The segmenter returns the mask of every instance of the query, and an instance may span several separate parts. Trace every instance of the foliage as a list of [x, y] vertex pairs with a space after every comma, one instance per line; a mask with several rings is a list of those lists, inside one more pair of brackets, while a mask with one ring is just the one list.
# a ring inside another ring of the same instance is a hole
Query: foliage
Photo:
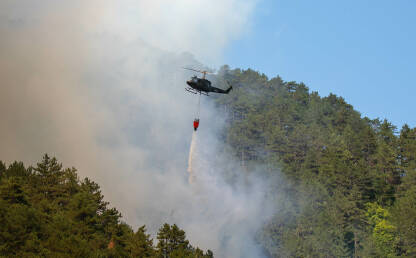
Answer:
[[[37, 166], [27, 168], [20, 162], [15, 162], [7, 167], [4, 163], [0, 161], [0, 257], [11, 257], [160, 257], [158, 250], [146, 230], [144, 225], [135, 232], [126, 224], [120, 221], [122, 215], [114, 208], [109, 208], [97, 184], [87, 178], [80, 181], [74, 168], [64, 169], [56, 159], [45, 155], [42, 160]], [[171, 226], [165, 223], [164, 227], [169, 227], [168, 237], [170, 245], [168, 257], [186, 257], [181, 255], [186, 253], [187, 257], [213, 257], [212, 252], [208, 251], [206, 255], [198, 248], [193, 248], [185, 238], [185, 233], [175, 225]], [[164, 232], [162, 227], [160, 232]]]
[[398, 255], [399, 239], [397, 229], [390, 221], [391, 216], [388, 210], [382, 207], [376, 203], [369, 203], [365, 206], [368, 206], [366, 214], [369, 223], [372, 230], [371, 239], [374, 244], [375, 252], [381, 256], [386, 257], [395, 257]]
[[288, 205], [284, 202], [281, 214], [276, 214], [261, 233], [261, 242], [272, 257], [390, 257], [403, 255], [416, 256], [416, 202], [416, 129], [404, 125], [399, 133], [395, 126], [386, 120], [362, 118], [360, 114], [342, 98], [332, 94], [326, 97], [321, 97], [315, 92], [310, 92], [304, 83], [286, 82], [279, 77], [269, 79], [264, 75], [250, 69], [246, 70], [234, 69], [224, 66], [219, 71], [220, 76], [234, 85], [235, 90], [228, 96], [214, 96], [218, 109], [227, 110], [228, 116], [226, 127], [222, 134], [223, 140], [231, 147], [231, 151], [243, 166], [259, 164], [272, 169], [268, 171], [256, 171], [259, 177], [270, 176], [280, 170], [286, 181], [285, 191], [274, 191], [281, 197], [275, 199], [290, 199], [292, 204]]

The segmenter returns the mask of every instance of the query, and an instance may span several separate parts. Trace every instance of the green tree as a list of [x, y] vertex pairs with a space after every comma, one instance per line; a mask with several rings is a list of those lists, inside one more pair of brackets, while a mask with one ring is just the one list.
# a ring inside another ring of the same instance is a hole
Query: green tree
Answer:
[[175, 224], [171, 226], [166, 223], [159, 229], [157, 236], [158, 241], [157, 248], [158, 256], [163, 258], [170, 257], [172, 252], [174, 256], [175, 255], [187, 255], [190, 253], [189, 250], [190, 248], [188, 239], [186, 240], [185, 232], [177, 227], [177, 225]]
[[146, 234], [146, 230], [145, 226], [141, 226], [143, 227], [138, 228], [137, 232], [133, 235], [129, 241], [129, 245], [130, 255], [133, 257], [154, 257], [156, 254], [155, 250], [153, 246], [153, 241], [150, 237], [150, 235]]
[[366, 215], [369, 223], [372, 230], [371, 236], [374, 243], [375, 249], [375, 254], [384, 257], [395, 257], [399, 255], [399, 248], [400, 240], [398, 236], [397, 229], [394, 225], [390, 222], [391, 216], [388, 210], [382, 207], [376, 203], [368, 203]]
[[402, 241], [402, 245], [403, 253], [408, 257], [416, 257], [416, 186], [412, 186], [404, 193], [397, 199], [392, 210], [391, 220], [396, 228], [397, 228], [400, 239]]

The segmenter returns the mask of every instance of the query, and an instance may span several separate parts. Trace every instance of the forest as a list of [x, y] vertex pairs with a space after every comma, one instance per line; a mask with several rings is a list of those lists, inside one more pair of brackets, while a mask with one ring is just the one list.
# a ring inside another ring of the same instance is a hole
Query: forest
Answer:
[[272, 178], [274, 173], [282, 173], [285, 183], [277, 183], [269, 191], [275, 193], [281, 209], [271, 221], [266, 224], [257, 238], [269, 256], [276, 257], [416, 257], [416, 129], [404, 124], [400, 130], [388, 121], [364, 117], [342, 98], [332, 94], [321, 98], [317, 92], [311, 92], [304, 83], [286, 82], [279, 77], [268, 79], [266, 75], [250, 70], [231, 69], [224, 65], [218, 72], [236, 88], [231, 97], [219, 96], [216, 100], [217, 106], [227, 111], [228, 119], [222, 137], [247, 170], [260, 164], [267, 169], [254, 170], [258, 177]]
[[114, 208], [109, 208], [109, 203], [104, 201], [99, 185], [87, 178], [80, 180], [75, 169], [71, 168], [64, 169], [57, 159], [44, 155], [42, 161], [35, 166], [26, 168], [22, 162], [15, 162], [6, 167], [4, 163], [0, 161], [0, 257], [178, 257], [196, 257], [200, 258], [213, 257], [213, 253], [209, 249], [204, 253], [200, 248], [191, 246], [184, 231], [176, 225], [163, 224], [157, 234], [157, 245], [147, 232], [145, 226], [140, 227], [135, 231], [128, 225], [120, 220], [122, 215]]
[[[232, 154], [241, 164], [245, 172], [263, 178], [270, 178], [273, 184], [266, 190], [279, 206], [279, 211], [265, 224], [255, 237], [267, 257], [416, 257], [416, 129], [405, 125], [399, 129], [388, 121], [364, 117], [342, 98], [333, 94], [322, 97], [302, 83], [284, 81], [279, 77], [271, 78], [252, 70], [231, 69], [227, 66], [222, 66], [218, 74], [235, 87], [230, 94], [213, 96], [212, 100], [218, 109], [225, 111], [227, 122], [220, 136], [225, 143], [224, 150]], [[162, 224], [154, 240], [146, 231], [146, 225], [134, 230], [121, 220], [122, 215], [105, 201], [98, 185], [88, 178], [80, 179], [75, 168], [63, 168], [56, 158], [45, 155], [36, 166], [27, 167], [21, 162], [6, 164], [0, 161], [0, 256], [15, 257], [41, 256], [46, 257], [214, 257], [215, 253], [192, 246], [192, 239], [188, 240], [185, 232], [176, 225]], [[230, 175], [226, 180], [233, 185], [233, 179]], [[250, 169], [260, 166], [264, 169]]]

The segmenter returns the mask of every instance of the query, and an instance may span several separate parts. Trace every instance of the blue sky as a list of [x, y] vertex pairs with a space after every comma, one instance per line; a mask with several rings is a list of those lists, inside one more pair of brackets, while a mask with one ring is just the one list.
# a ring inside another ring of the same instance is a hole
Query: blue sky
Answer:
[[321, 96], [326, 96], [331, 93], [341, 96], [364, 116], [382, 119], [386, 118], [399, 128], [406, 123], [412, 127], [416, 126], [415, 106], [416, 108], [416, 85], [414, 75], [416, 71], [416, 1], [405, 0], [395, 1], [382, 0], [327, 1], [288, 0], [284, 1], [261, 0], [257, 6], [249, 32], [231, 43], [226, 50], [225, 62], [234, 68], [251, 68], [265, 74], [270, 78], [279, 75], [286, 81], [304, 82], [313, 91], [318, 91]]

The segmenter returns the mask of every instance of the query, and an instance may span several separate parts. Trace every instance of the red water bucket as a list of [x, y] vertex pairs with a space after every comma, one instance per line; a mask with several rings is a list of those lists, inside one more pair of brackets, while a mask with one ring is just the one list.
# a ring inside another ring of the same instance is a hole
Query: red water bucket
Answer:
[[195, 119], [193, 123], [194, 129], [195, 132], [198, 128], [199, 124], [199, 119]]

